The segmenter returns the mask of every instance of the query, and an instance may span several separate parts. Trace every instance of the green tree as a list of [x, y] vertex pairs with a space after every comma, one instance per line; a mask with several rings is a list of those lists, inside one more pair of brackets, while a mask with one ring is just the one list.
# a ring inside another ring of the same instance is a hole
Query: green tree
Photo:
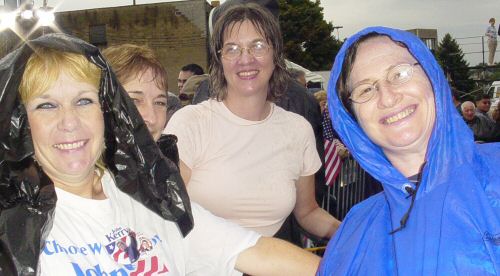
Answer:
[[470, 92], [476, 88], [474, 81], [470, 77], [469, 66], [468, 62], [464, 58], [464, 53], [460, 48], [456, 40], [448, 33], [447, 33], [439, 44], [437, 49], [436, 54], [438, 61], [447, 75], [451, 85], [455, 87], [459, 90], [465, 92]]
[[324, 70], [330, 70], [334, 59], [341, 45], [339, 41], [333, 37], [333, 24], [325, 21], [323, 15], [323, 9], [320, 5], [319, 0], [313, 2], [308, 0], [280, 0], [280, 24], [283, 35], [285, 55], [288, 59], [301, 65], [313, 71]]

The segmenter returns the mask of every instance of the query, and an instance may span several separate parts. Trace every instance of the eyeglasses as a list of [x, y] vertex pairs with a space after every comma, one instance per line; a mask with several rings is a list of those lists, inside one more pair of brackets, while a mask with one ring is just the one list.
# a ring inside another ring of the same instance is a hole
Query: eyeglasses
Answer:
[[[412, 79], [414, 66], [419, 65], [419, 63], [418, 62], [411, 64], [400, 64], [388, 70], [385, 79], [390, 85], [395, 86], [401, 85], [407, 82]], [[370, 101], [379, 89], [377, 86], [380, 81], [379, 79], [373, 83], [364, 83], [357, 86], [351, 91], [349, 99], [355, 103], [361, 104]]]
[[242, 47], [236, 44], [229, 44], [225, 45], [222, 49], [218, 51], [222, 57], [229, 60], [233, 60], [239, 58], [242, 54], [245, 49], [248, 53], [257, 58], [263, 57], [268, 52], [271, 47], [266, 43], [262, 41], [258, 41], [253, 43], [248, 47]]

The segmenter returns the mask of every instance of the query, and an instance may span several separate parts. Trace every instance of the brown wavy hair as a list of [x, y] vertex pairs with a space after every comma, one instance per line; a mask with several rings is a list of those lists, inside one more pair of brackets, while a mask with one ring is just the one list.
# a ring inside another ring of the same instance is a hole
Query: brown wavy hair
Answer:
[[210, 48], [211, 62], [209, 67], [212, 95], [216, 100], [221, 101], [227, 97], [227, 81], [224, 74], [220, 53], [217, 52], [224, 46], [224, 37], [228, 31], [235, 27], [236, 24], [240, 24], [247, 20], [251, 22], [259, 34], [263, 36], [268, 44], [272, 47], [273, 53], [273, 62], [275, 66], [273, 73], [269, 82], [269, 89], [267, 99], [272, 102], [283, 95], [287, 87], [287, 83], [291, 80], [290, 76], [286, 68], [283, 51], [283, 45], [282, 36], [277, 19], [271, 12], [257, 4], [250, 3], [239, 4], [229, 8], [220, 15], [215, 23], [211, 39]]
[[139, 77], [149, 69], [152, 70], [155, 83], [158, 88], [166, 91], [168, 90], [167, 75], [165, 68], [160, 62], [151, 48], [145, 45], [122, 44], [120, 45], [110, 46], [103, 51], [104, 56], [110, 64], [118, 79], [122, 85], [127, 83], [132, 80]]

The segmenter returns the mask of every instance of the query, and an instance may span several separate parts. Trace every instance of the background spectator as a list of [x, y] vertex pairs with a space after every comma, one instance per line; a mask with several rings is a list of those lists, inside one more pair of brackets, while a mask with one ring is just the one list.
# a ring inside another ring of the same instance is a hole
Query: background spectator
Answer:
[[188, 79], [184, 85], [179, 95], [179, 98], [182, 102], [182, 106], [185, 106], [193, 103], [194, 96], [198, 93], [198, 89], [201, 83], [201, 82], [205, 81], [209, 79], [209, 77], [206, 73], [201, 75], [194, 75], [188, 78]]
[[454, 87], [451, 87], [452, 99], [456, 109], [459, 114], [461, 114], [462, 110], [461, 109], [460, 95], [460, 91]]
[[488, 142], [494, 142], [498, 140], [498, 128], [494, 122], [483, 114], [479, 112], [477, 112], [474, 103], [466, 100], [461, 106], [463, 117], [468, 126], [470, 127], [474, 134], [474, 140], [481, 143]]
[[497, 46], [497, 31], [495, 27], [495, 18], [490, 18], [489, 23], [490, 25], [486, 30], [485, 36], [486, 35], [488, 39], [488, 49], [489, 53], [488, 58], [488, 64], [493, 66], [494, 62], [495, 53]]
[[297, 69], [292, 68], [287, 70], [290, 72], [291, 77], [297, 81], [302, 85], [307, 88], [307, 86], [306, 75], [304, 71]]
[[321, 113], [323, 114], [326, 109], [327, 99], [327, 95], [326, 91], [322, 90], [321, 90], [314, 93], [314, 96], [318, 102], [320, 107]]
[[189, 77], [193, 76], [194, 75], [203, 75], [204, 73], [203, 69], [199, 65], [195, 64], [189, 64], [182, 67], [178, 77], [178, 83], [179, 93], [181, 92], [182, 88]]
[[491, 100], [489, 95], [487, 94], [480, 94], [475, 98], [475, 102], [476, 110], [477, 115], [483, 116], [491, 120], [491, 119], [488, 114], [489, 111], [491, 106]]

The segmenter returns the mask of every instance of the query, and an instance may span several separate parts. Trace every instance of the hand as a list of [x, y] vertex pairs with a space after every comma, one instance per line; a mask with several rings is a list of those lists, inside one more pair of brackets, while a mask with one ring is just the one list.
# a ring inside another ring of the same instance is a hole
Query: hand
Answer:
[[347, 158], [349, 156], [349, 152], [347, 148], [345, 146], [340, 140], [336, 139], [335, 138], [334, 143], [335, 143], [337, 147], [337, 151], [340, 158], [343, 159]]
[[348, 150], [346, 149], [348, 148], [343, 147], [345, 148], [340, 148], [338, 152], [340, 158], [343, 159], [347, 158], [349, 155], [350, 154]]

